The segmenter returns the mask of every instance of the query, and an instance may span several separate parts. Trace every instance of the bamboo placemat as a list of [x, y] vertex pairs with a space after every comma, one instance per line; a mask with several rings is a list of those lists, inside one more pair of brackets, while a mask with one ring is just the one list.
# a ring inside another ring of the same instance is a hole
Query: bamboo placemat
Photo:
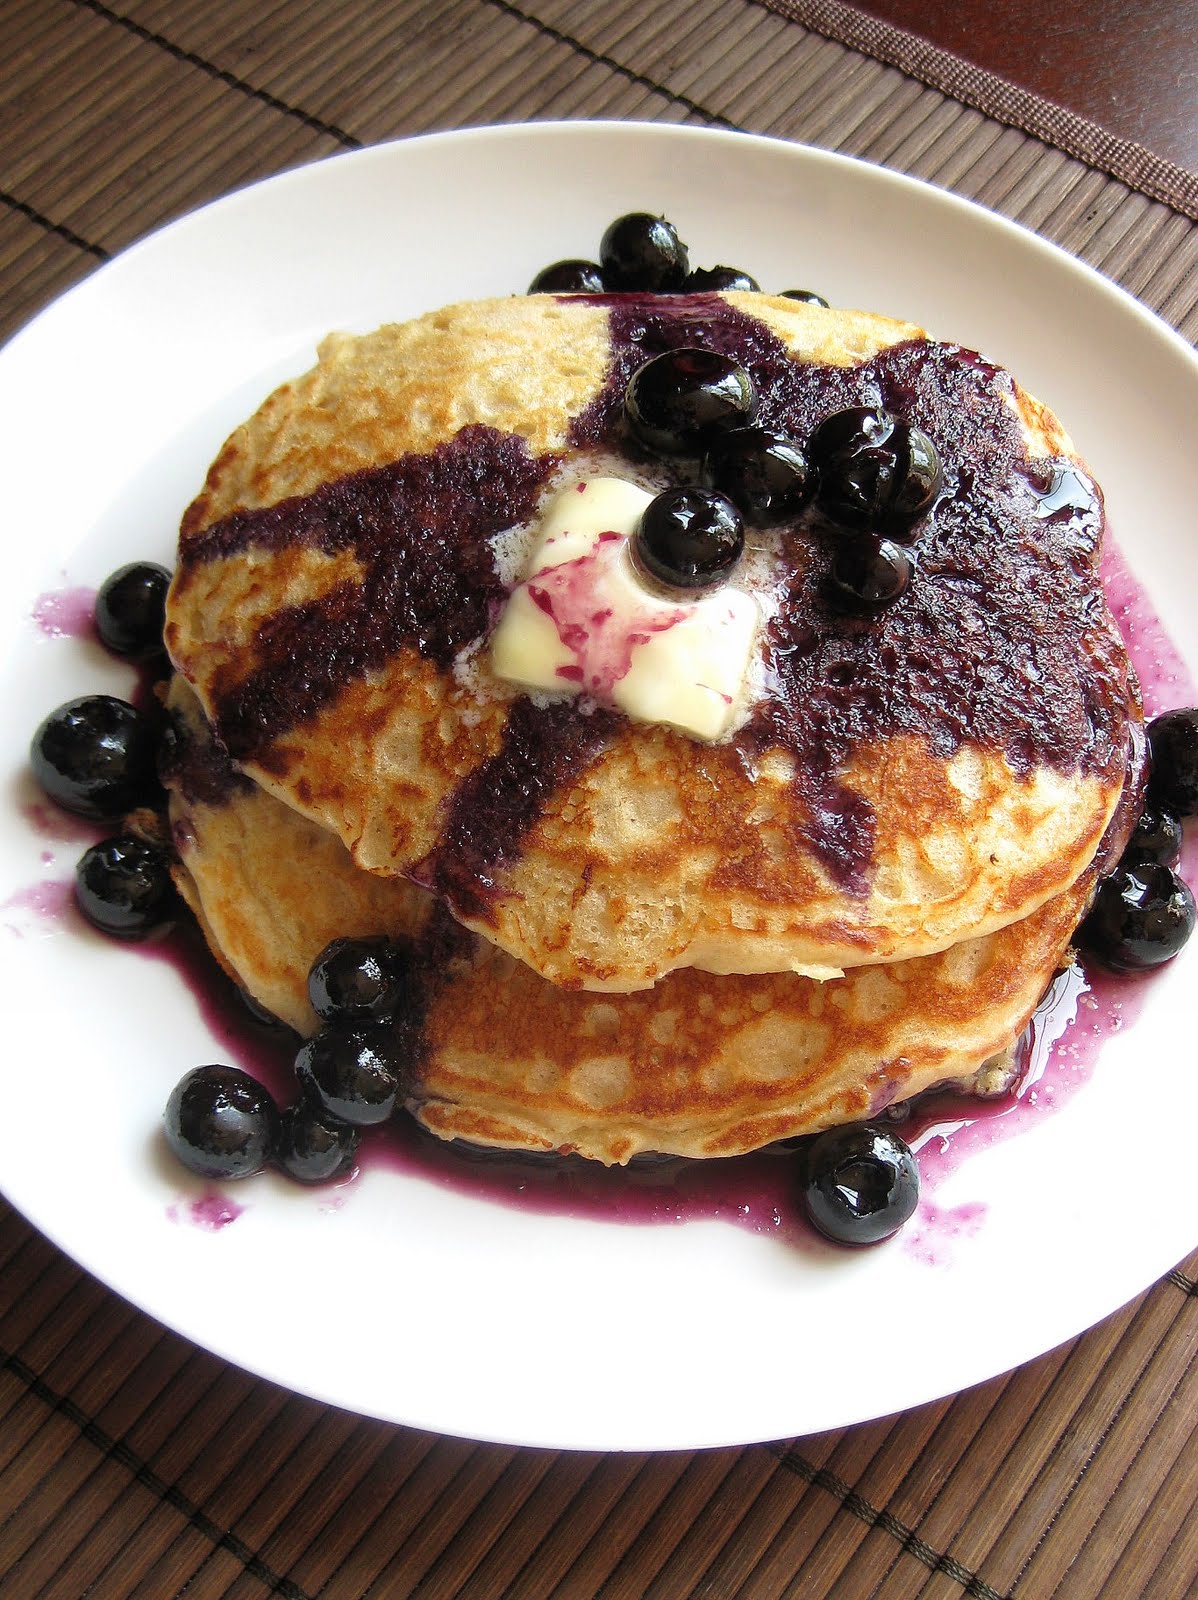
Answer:
[[[964, 1395], [875, 1423], [775, 1445], [654, 1456], [573, 1454], [478, 1445], [362, 1420], [281, 1391], [187, 1345], [99, 1287], [0, 1202], [0, 1595], [29, 1599], [334, 1597], [679, 1597], [1044, 1600], [1176, 1600], [1198, 1593], [1198, 1436], [1195, 1432], [1198, 1253], [1123, 1311], [1067, 1346]], [[0, 106], [5, 134], [0, 184], [0, 337], [136, 237], [237, 185], [331, 153], [405, 134], [486, 122], [582, 117], [675, 121], [768, 133], [855, 154], [948, 187], [1032, 227], [1122, 284], [1192, 339], [1198, 328], [1198, 180], [835, 0], [611, 0], [444, 0], [331, 0], [7, 0], [0, 12]]]

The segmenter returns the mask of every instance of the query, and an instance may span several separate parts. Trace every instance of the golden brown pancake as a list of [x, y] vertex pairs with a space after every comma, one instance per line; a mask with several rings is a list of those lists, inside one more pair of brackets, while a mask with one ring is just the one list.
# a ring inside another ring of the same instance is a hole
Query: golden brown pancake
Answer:
[[[902, 323], [756, 295], [638, 298], [536, 297], [460, 305], [365, 337], [326, 340], [314, 371], [277, 391], [225, 445], [184, 521], [168, 616], [167, 645], [239, 770], [344, 845], [360, 868], [383, 881], [406, 878], [439, 898], [459, 921], [560, 987], [631, 992], [686, 966], [721, 973], [832, 973], [929, 955], [1021, 922], [1069, 892], [1091, 862], [1123, 787], [1136, 690], [1097, 576], [1102, 508], [1057, 420], [991, 363]], [[486, 644], [514, 580], [503, 555], [512, 529], [534, 525], [548, 494], [596, 467], [659, 488], [694, 469], [648, 456], [626, 434], [620, 401], [629, 373], [658, 350], [698, 344], [734, 355], [755, 379], [763, 421], [803, 439], [834, 409], [881, 402], [928, 432], [945, 462], [945, 491], [918, 531], [916, 578], [900, 602], [875, 617], [851, 616], [829, 599], [828, 570], [836, 535], [815, 512], [766, 535], [752, 581], [763, 614], [747, 715], [714, 744], [571, 696], [531, 696], [490, 673]]]
[[[422, 995], [416, 1073], [407, 1109], [441, 1137], [500, 1147], [575, 1152], [611, 1165], [648, 1151], [699, 1157], [733, 1154], [861, 1117], [945, 1081], [968, 1080], [1015, 1041], [1062, 959], [1089, 888], [1090, 874], [1019, 922], [940, 954], [856, 970], [828, 983], [790, 974], [719, 976], [686, 969], [663, 978], [650, 992], [604, 995], [562, 990], [477, 935], [445, 939], [428, 921], [432, 898], [402, 882], [364, 873], [332, 835], [252, 784], [240, 782], [207, 747], [206, 732], [191, 718], [198, 754], [172, 777], [172, 816], [180, 863], [178, 879], [220, 961], [250, 994], [304, 1034], [317, 1026], [306, 995], [307, 969], [328, 939], [348, 933], [414, 938]], [[176, 685], [175, 704], [189, 716], [186, 691]]]

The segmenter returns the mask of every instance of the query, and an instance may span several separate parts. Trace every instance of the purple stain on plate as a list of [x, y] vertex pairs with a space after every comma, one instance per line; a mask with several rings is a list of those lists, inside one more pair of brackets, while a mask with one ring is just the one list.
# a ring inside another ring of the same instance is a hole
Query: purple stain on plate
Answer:
[[196, 1199], [178, 1202], [167, 1207], [167, 1215], [173, 1222], [184, 1222], [208, 1232], [217, 1232], [222, 1230], [244, 1213], [245, 1207], [217, 1191], [207, 1191]]
[[[74, 916], [74, 878], [65, 880], [45, 879], [19, 889], [0, 903], [0, 913], [28, 913], [43, 924], [58, 927], [68, 922]], [[15, 920], [5, 915], [3, 925], [17, 937], [24, 937], [26, 918], [19, 917]]]
[[44, 592], [34, 602], [30, 614], [40, 633], [47, 638], [73, 638], [96, 639], [95, 614], [96, 589], [84, 586], [71, 586]]
[[1132, 572], [1118, 547], [1108, 535], [1103, 549], [1101, 573], [1110, 608], [1119, 626], [1140, 681], [1146, 720], [1166, 710], [1194, 703], [1198, 693], [1195, 679], [1169, 636], [1145, 589]]
[[76, 816], [45, 800], [32, 800], [21, 804], [20, 812], [33, 831], [44, 839], [64, 843], [79, 843], [85, 846], [99, 842], [109, 830], [101, 824]]
[[937, 1267], [948, 1265], [952, 1257], [952, 1248], [958, 1241], [973, 1239], [984, 1224], [988, 1209], [984, 1202], [969, 1202], [953, 1207], [944, 1207], [925, 1194], [914, 1219], [908, 1225], [902, 1236], [904, 1252], [926, 1265]]
[[702, 1220], [719, 1220], [752, 1232], [784, 1239], [790, 1244], [809, 1244], [814, 1238], [799, 1214], [793, 1155], [779, 1145], [745, 1156], [696, 1162], [677, 1157], [639, 1156], [626, 1167], [608, 1168], [579, 1156], [522, 1154], [442, 1142], [405, 1117], [363, 1140], [358, 1156], [363, 1169], [383, 1168], [422, 1178], [441, 1187], [523, 1211], [621, 1224], [676, 1225]]

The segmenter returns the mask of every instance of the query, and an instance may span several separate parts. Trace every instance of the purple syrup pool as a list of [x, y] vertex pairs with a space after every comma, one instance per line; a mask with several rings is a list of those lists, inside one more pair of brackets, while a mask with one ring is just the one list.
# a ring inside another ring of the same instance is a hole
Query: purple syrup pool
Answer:
[[98, 637], [95, 626], [96, 589], [84, 586], [67, 586], [46, 592], [36, 599], [30, 613], [40, 632], [49, 639], [63, 637], [93, 639]]
[[[268, 1089], [280, 1105], [285, 1105], [297, 1096], [291, 1067], [300, 1041], [287, 1027], [265, 1019], [250, 1006], [236, 987], [215, 964], [197, 928], [188, 922], [175, 927], [167, 936], [129, 944], [129, 950], [145, 959], [155, 960], [170, 966], [193, 996], [202, 1019], [213, 1040], [213, 1058], [242, 1067]], [[190, 1062], [179, 1065], [179, 1077], [192, 1067], [208, 1063]]]
[[1195, 679], [1168, 635], [1145, 590], [1135, 577], [1121, 551], [1108, 535], [1103, 551], [1100, 570], [1109, 606], [1119, 626], [1140, 680], [1145, 716], [1149, 720], [1166, 710], [1194, 704], [1196, 695]]
[[173, 1204], [168, 1208], [168, 1215], [172, 1221], [186, 1222], [207, 1232], [218, 1232], [242, 1215], [246, 1208], [235, 1200], [218, 1191], [209, 1191], [192, 1200]]

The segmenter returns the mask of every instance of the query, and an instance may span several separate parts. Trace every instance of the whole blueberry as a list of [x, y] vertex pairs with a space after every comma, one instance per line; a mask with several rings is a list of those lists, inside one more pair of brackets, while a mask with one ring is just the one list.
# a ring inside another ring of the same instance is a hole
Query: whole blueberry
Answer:
[[641, 442], [657, 453], [670, 456], [699, 456], [717, 433], [753, 422], [757, 412], [757, 396], [751, 378], [744, 368], [723, 354], [700, 348], [682, 347], [651, 358], [633, 373], [625, 393], [625, 412], [632, 431]]
[[687, 276], [683, 285], [683, 291], [689, 293], [712, 292], [760, 292], [760, 284], [749, 274], [739, 269], [721, 265], [710, 268], [695, 268]]
[[864, 613], [880, 611], [896, 602], [908, 588], [914, 570], [911, 558], [901, 545], [873, 533], [858, 533], [837, 538], [833, 551], [829, 574], [833, 596], [842, 609]]
[[705, 589], [723, 581], [744, 550], [744, 531], [741, 516], [729, 499], [714, 492], [680, 486], [660, 493], [646, 506], [633, 539], [634, 558], [652, 578], [668, 587], [684, 590]]
[[373, 1019], [392, 1014], [403, 997], [409, 967], [401, 948], [388, 938], [337, 938], [323, 949], [311, 967], [308, 979], [308, 992], [313, 1009], [325, 1021]]
[[919, 1172], [912, 1151], [892, 1130], [871, 1124], [858, 1124], [830, 1130], [815, 1137], [806, 1153], [802, 1198], [805, 1212], [816, 1229], [835, 1242], [847, 1245], [869, 1245], [893, 1235], [913, 1215], [919, 1200]]
[[75, 891], [77, 904], [87, 920], [102, 931], [119, 938], [139, 939], [173, 919], [179, 908], [166, 854], [133, 834], [110, 837], [87, 849], [76, 866]]
[[842, 527], [885, 532], [892, 537], [902, 539], [909, 528], [932, 504], [942, 485], [942, 472], [936, 448], [920, 429], [899, 420], [880, 407], [852, 407], [831, 415], [814, 430], [807, 451], [818, 478], [816, 502], [827, 517]]
[[164, 566], [148, 562], [138, 562], [124, 566], [110, 576], [98, 591], [95, 610], [97, 629], [103, 643], [116, 654], [138, 661], [151, 659], [164, 651], [163, 635], [166, 600], [172, 574]]
[[1133, 974], [1150, 970], [1172, 959], [1187, 942], [1195, 923], [1195, 899], [1189, 888], [1167, 865], [1146, 858], [1124, 859], [1099, 886], [1091, 909], [1078, 931], [1079, 943], [1104, 966], [1118, 973]]
[[336, 1121], [302, 1100], [282, 1112], [275, 1156], [276, 1164], [295, 1181], [307, 1184], [323, 1183], [344, 1175], [352, 1169], [360, 1141], [360, 1129]]
[[806, 289], [791, 289], [782, 291], [782, 297], [789, 298], [798, 302], [815, 305], [821, 307], [827, 308], [830, 304], [825, 298], [813, 291]]
[[609, 288], [618, 291], [660, 293], [681, 289], [689, 267], [688, 253], [674, 226], [664, 218], [638, 212], [624, 215], [612, 222], [603, 235], [600, 247], [600, 264], [605, 282]]
[[359, 1128], [388, 1121], [395, 1108], [400, 1089], [400, 1072], [390, 1056], [391, 1032], [383, 1026], [357, 1027], [329, 1025], [305, 1042], [295, 1058], [295, 1071], [305, 1095], [333, 1119]]
[[796, 516], [808, 502], [815, 485], [805, 453], [791, 437], [763, 427], [747, 427], [725, 431], [716, 437], [702, 465], [706, 482], [729, 498], [739, 509], [749, 523], [756, 526], [773, 526]]
[[185, 1075], [171, 1094], [164, 1114], [164, 1131], [171, 1150], [189, 1170], [211, 1179], [234, 1179], [250, 1176], [262, 1170], [273, 1158], [279, 1129], [279, 1115], [270, 1094], [254, 1079], [239, 1068], [215, 1064], [197, 1068]]
[[1179, 862], [1183, 841], [1183, 826], [1179, 817], [1165, 808], [1148, 804], [1143, 809], [1124, 851], [1124, 860], [1130, 860], [1140, 857], [1147, 857], [1173, 868]]
[[149, 720], [127, 702], [105, 693], [77, 698], [62, 705], [45, 718], [34, 735], [30, 755], [33, 774], [47, 795], [66, 810], [94, 820], [111, 820], [140, 805], [152, 802], [158, 793], [155, 737]]
[[583, 293], [603, 293], [606, 287], [601, 269], [596, 263], [579, 259], [566, 259], [555, 263], [543, 269], [534, 277], [527, 292], [531, 294], [540, 293], [560, 294]]
[[1148, 723], [1147, 732], [1150, 755], [1149, 799], [1183, 817], [1198, 816], [1198, 707], [1168, 711]]

